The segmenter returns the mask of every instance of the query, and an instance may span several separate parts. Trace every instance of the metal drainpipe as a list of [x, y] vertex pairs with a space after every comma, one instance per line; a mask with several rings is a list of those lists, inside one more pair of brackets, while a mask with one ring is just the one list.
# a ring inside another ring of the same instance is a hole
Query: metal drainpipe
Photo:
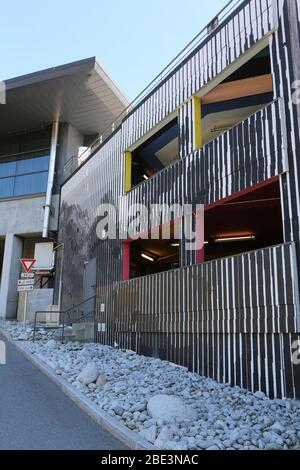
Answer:
[[46, 197], [45, 201], [44, 212], [43, 228], [42, 237], [44, 238], [48, 238], [49, 226], [51, 207], [52, 194], [54, 179], [55, 168], [57, 149], [58, 137], [59, 125], [59, 121], [55, 121], [52, 126], [51, 143], [50, 157], [48, 177]]

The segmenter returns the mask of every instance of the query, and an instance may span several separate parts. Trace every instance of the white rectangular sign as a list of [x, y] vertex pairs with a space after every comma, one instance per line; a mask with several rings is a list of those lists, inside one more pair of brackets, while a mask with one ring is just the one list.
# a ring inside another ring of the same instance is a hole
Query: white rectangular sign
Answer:
[[21, 273], [21, 278], [24, 279], [33, 279], [34, 277], [34, 273]]
[[17, 292], [24, 292], [31, 291], [33, 290], [33, 286], [32, 285], [30, 286], [18, 286], [17, 290], [19, 291]]
[[106, 330], [106, 324], [104, 323], [98, 323], [98, 332], [105, 332]]
[[34, 279], [20, 279], [22, 280], [18, 280], [18, 286], [33, 286], [34, 284]]

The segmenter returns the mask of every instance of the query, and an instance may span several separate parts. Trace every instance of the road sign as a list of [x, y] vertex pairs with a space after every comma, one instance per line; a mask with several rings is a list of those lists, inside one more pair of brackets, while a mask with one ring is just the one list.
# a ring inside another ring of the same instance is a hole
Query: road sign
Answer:
[[21, 259], [21, 262], [24, 269], [26, 273], [29, 273], [33, 267], [36, 262], [36, 259]]
[[24, 279], [29, 279], [34, 278], [34, 273], [21, 273], [21, 278]]
[[18, 280], [18, 286], [30, 286], [34, 285], [34, 279], [20, 279], [22, 280]]
[[17, 287], [18, 292], [24, 292], [33, 291], [33, 285], [29, 285], [31, 286], [18, 286], [18, 289]]

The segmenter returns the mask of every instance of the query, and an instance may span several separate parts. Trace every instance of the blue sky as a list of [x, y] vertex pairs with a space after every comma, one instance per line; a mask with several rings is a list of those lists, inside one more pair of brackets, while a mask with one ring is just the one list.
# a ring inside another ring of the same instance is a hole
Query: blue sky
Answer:
[[213, 17], [224, 5], [227, 0], [150, 0], [146, 1], [136, 0], [44, 0], [11, 0], [7, 2], [1, 2], [0, 55], [0, 78], [5, 79], [96, 55], [105, 69], [130, 99], [134, 98], [154, 77]]

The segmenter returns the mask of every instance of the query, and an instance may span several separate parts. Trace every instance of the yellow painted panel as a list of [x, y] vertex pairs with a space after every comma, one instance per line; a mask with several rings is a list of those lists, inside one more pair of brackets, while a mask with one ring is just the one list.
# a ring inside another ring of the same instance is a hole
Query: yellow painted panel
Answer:
[[198, 96], [193, 98], [194, 102], [194, 150], [198, 149], [202, 147], [202, 127], [201, 106], [201, 100]]
[[131, 180], [132, 162], [132, 156], [131, 152], [127, 151], [125, 153], [125, 191], [128, 192], [131, 190]]

